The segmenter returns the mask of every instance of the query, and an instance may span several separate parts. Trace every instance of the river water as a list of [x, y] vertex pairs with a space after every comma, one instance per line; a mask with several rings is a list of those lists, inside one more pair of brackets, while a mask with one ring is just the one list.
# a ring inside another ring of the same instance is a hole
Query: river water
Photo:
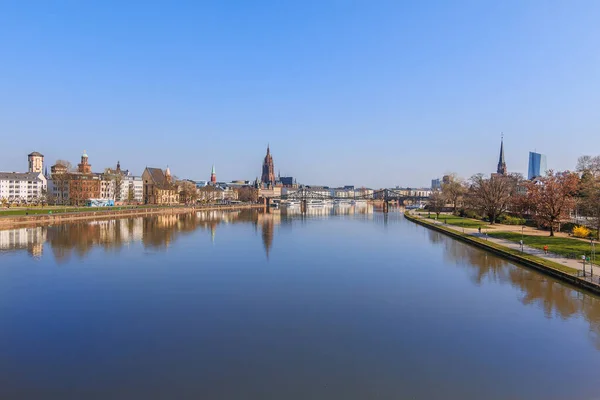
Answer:
[[312, 210], [304, 217], [296, 211], [276, 210], [268, 214], [248, 210], [88, 222], [0, 231], [0, 399], [528, 399], [600, 399], [600, 299], [405, 220], [397, 209], [385, 215], [369, 207]]

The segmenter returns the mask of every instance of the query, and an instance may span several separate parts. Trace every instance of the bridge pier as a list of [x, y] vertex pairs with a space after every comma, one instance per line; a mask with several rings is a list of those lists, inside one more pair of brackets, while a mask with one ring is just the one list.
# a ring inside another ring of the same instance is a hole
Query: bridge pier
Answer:
[[304, 199], [302, 200], [300, 205], [301, 209], [301, 213], [305, 214], [307, 211], [307, 201], [308, 200]]
[[389, 211], [389, 202], [388, 200], [384, 200], [383, 205], [383, 211], [384, 213], [388, 213]]

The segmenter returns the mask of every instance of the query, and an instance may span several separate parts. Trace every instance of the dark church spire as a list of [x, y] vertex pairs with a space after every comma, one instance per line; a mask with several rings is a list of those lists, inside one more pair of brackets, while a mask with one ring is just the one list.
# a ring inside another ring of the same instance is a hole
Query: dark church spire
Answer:
[[499, 159], [497, 169], [497, 173], [502, 175], [506, 175], [507, 174], [507, 170], [504, 153], [503, 144], [503, 135], [502, 133], [501, 139], [501, 143]]

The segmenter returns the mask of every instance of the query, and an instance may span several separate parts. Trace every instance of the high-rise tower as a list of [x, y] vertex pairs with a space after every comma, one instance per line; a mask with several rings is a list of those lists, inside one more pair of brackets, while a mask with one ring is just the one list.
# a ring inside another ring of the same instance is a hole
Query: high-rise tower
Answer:
[[262, 168], [262, 175], [261, 179], [263, 184], [267, 185], [274, 185], [276, 180], [275, 181], [274, 166], [273, 159], [270, 153], [270, 148], [268, 145], [266, 156], [265, 156]]
[[499, 159], [497, 169], [497, 173], [502, 175], [506, 175], [507, 173], [507, 169], [504, 155], [503, 142], [503, 137], [502, 135], [501, 142], [500, 152]]

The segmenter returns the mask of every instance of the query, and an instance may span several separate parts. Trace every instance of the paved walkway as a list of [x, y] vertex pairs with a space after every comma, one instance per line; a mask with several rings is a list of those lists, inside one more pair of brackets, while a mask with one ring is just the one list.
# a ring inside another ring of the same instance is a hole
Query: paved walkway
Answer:
[[[440, 220], [425, 219], [417, 214], [411, 213], [414, 217], [424, 219], [428, 222], [444, 226], [459, 232], [463, 231], [463, 232], [473, 236], [478, 237], [511, 249], [521, 250], [521, 244], [504, 239], [488, 237], [486, 233], [485, 234], [486, 228], [482, 229], [482, 233], [479, 233], [477, 229], [473, 228], [462, 228], [458, 226], [445, 224]], [[581, 260], [571, 259], [552, 253], [544, 254], [543, 250], [524, 245], [523, 248], [523, 252], [537, 257], [558, 263], [582, 272], [582, 264]], [[597, 283], [600, 278], [600, 266], [594, 264], [593, 269], [593, 281]], [[587, 276], [589, 276], [590, 266], [587, 262], [585, 266]]]

